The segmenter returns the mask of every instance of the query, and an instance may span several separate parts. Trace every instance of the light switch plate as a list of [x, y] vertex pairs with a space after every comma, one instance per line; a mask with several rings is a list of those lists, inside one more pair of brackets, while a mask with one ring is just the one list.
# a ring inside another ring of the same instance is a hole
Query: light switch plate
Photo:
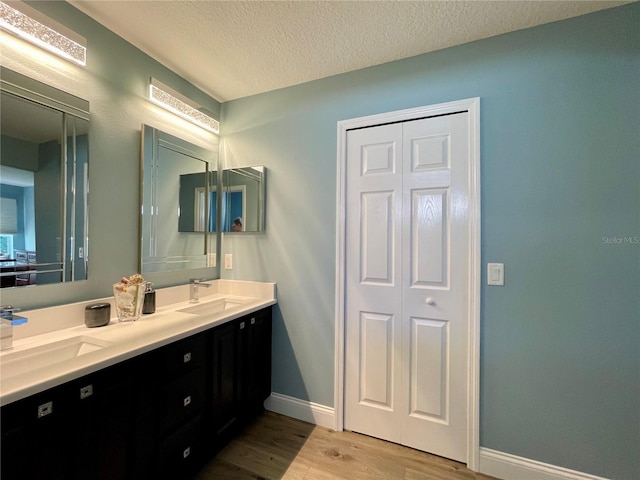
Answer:
[[208, 267], [215, 267], [217, 263], [216, 254], [217, 253], [209, 253], [208, 256]]
[[504, 263], [487, 263], [487, 284], [495, 286], [504, 286]]
[[224, 259], [224, 268], [228, 270], [230, 270], [233, 268], [232, 259], [232, 254], [225, 254]]

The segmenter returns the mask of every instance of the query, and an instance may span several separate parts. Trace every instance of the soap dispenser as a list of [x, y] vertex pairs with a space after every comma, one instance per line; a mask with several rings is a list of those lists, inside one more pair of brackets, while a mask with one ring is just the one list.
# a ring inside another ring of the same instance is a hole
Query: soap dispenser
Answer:
[[151, 314], [155, 312], [156, 306], [156, 291], [152, 287], [152, 282], [146, 282], [146, 286], [143, 305], [142, 314]]

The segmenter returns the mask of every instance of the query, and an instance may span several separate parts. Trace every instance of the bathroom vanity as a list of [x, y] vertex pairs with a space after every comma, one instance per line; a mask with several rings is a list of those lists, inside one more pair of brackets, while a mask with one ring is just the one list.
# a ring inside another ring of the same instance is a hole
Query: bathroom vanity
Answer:
[[[271, 394], [271, 307], [275, 302], [275, 285], [269, 284], [274, 295], [261, 297], [237, 295], [237, 282], [214, 281], [216, 288], [196, 305], [183, 301], [160, 306], [156, 313], [130, 323], [112, 323], [106, 327], [91, 329], [79, 326], [14, 341], [14, 352], [0, 354], [0, 367], [6, 366], [7, 376], [1, 373], [2, 409], [1, 475], [3, 479], [171, 479], [188, 478], [234, 436], [238, 430], [262, 410], [264, 400]], [[74, 358], [55, 360], [47, 347], [72, 344], [82, 342]], [[32, 370], [17, 373], [22, 359], [29, 352], [36, 352]], [[49, 356], [50, 364], [38, 366], [37, 355]]]

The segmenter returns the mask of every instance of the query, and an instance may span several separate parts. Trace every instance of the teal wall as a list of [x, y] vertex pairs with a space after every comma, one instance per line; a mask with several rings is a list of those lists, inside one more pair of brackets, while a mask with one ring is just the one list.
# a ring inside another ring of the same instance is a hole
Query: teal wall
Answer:
[[[202, 105], [219, 118], [220, 104], [168, 69], [141, 52], [64, 1], [27, 2], [56, 21], [87, 38], [88, 54], [87, 66], [81, 67], [61, 59], [4, 32], [0, 32], [1, 62], [3, 66], [89, 101], [91, 114], [89, 137], [89, 167], [90, 183], [89, 216], [89, 279], [85, 281], [18, 289], [3, 289], [0, 293], [2, 303], [20, 306], [23, 310], [108, 296], [112, 294], [112, 284], [120, 279], [138, 271], [138, 240], [141, 124], [145, 123], [198, 145], [214, 150], [218, 150], [218, 137], [174, 116], [147, 101], [149, 78], [153, 77]], [[186, 283], [190, 277], [214, 278], [218, 276], [218, 269], [201, 269], [194, 271], [149, 275], [148, 279], [158, 287]]]
[[[481, 97], [482, 263], [505, 262], [506, 286], [481, 288], [481, 446], [596, 475], [622, 479], [640, 478], [640, 160], [640, 4], [629, 5], [223, 104], [221, 157], [226, 166], [265, 164], [268, 170], [266, 233], [258, 235], [225, 236], [222, 253], [234, 253], [233, 271], [222, 271], [223, 277], [276, 281], [279, 301], [275, 311], [273, 388], [278, 393], [333, 406], [334, 358], [335, 215], [337, 122], [345, 119], [472, 97]], [[628, 243], [615, 243], [614, 237], [632, 237]]]

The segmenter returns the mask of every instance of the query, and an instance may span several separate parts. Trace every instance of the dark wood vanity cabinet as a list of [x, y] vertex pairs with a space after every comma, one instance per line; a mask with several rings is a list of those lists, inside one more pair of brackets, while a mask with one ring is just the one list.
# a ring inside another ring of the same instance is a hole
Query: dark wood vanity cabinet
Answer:
[[69, 421], [76, 444], [73, 479], [115, 480], [127, 480], [133, 460], [133, 440], [135, 412], [133, 382], [133, 377], [129, 370], [133, 365], [126, 362], [97, 372], [70, 383], [73, 398]]
[[175, 342], [147, 353], [2, 407], [0, 412], [1, 438], [0, 467], [2, 480], [66, 479], [73, 480], [140, 480], [166, 478], [174, 480], [190, 478], [196, 470], [262, 409], [263, 402], [271, 394], [271, 306], [262, 310]]
[[184, 339], [150, 353], [140, 358], [138, 367], [140, 380], [136, 388], [138, 408], [136, 434], [137, 459], [134, 478], [178, 478], [194, 469], [202, 455], [202, 425], [206, 403], [205, 394], [207, 371], [207, 346], [209, 333], [205, 332]]
[[213, 435], [208, 439], [211, 447], [216, 448], [225, 443], [227, 439], [231, 437], [237, 428], [240, 412], [240, 383], [242, 375], [241, 354], [241, 339], [240, 322], [236, 320], [228, 323], [213, 330], [210, 363], [211, 372], [210, 379], [210, 397], [211, 406], [209, 422]]
[[72, 429], [67, 426], [70, 417], [71, 395], [67, 385], [51, 389], [3, 407], [0, 414], [0, 423], [2, 430], [2, 438], [0, 460], [0, 478], [5, 479], [29, 480], [37, 478], [46, 478], [54, 480], [71, 478], [72, 466], [73, 438]]
[[129, 478], [133, 429], [133, 409], [130, 401], [131, 385], [126, 363], [100, 371], [3, 407], [0, 414], [2, 437], [0, 464], [2, 479], [99, 479], [122, 480]]
[[240, 382], [243, 389], [241, 399], [246, 416], [252, 418], [263, 410], [264, 401], [271, 395], [271, 374], [272, 352], [271, 347], [272, 329], [271, 308], [246, 316], [248, 326], [245, 335], [243, 356], [245, 363], [244, 374]]
[[219, 448], [225, 445], [237, 432], [244, 425], [263, 409], [263, 403], [271, 392], [271, 308], [248, 315], [215, 329], [212, 334], [211, 381], [211, 430], [215, 432], [214, 448]]

